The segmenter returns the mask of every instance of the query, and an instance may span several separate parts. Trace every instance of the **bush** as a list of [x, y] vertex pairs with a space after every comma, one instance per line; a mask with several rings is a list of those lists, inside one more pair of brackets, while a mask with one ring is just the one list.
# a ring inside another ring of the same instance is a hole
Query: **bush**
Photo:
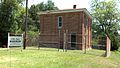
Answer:
[[27, 35], [28, 35], [28, 39], [27, 37], [28, 41], [27, 39], [27, 45], [30, 46], [34, 46], [38, 45], [39, 41], [39, 32], [31, 31], [29, 31]]
[[120, 46], [120, 35], [116, 35], [118, 36], [114, 36], [114, 39], [113, 37], [111, 44], [112, 42], [111, 46], [111, 50], [113, 50], [111, 51], [118, 50]]

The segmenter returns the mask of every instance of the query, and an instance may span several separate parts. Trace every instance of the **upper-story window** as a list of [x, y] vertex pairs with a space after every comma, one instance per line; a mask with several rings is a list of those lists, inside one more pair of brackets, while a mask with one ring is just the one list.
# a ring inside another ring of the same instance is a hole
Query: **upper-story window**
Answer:
[[62, 28], [63, 24], [63, 18], [64, 17], [60, 16], [58, 18], [58, 27], [59, 29]]

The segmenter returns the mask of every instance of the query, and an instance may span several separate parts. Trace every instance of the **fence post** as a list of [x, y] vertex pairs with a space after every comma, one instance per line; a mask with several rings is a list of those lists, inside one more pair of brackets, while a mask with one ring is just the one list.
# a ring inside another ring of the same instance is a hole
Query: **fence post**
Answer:
[[60, 48], [60, 33], [61, 33], [59, 28], [58, 40], [58, 52]]
[[8, 43], [7, 47], [9, 50], [9, 45], [10, 45], [9, 41], [10, 39], [9, 38], [10, 34], [8, 32]]
[[86, 33], [85, 36], [85, 55], [86, 53], [86, 48], [87, 50], [86, 41]]
[[66, 48], [65, 49], [66, 45], [66, 34], [64, 30], [64, 41], [63, 48], [63, 52], [64, 52]]
[[67, 52], [68, 40], [68, 30], [66, 30], [66, 40], [65, 38], [66, 42], [66, 46], [65, 48], [66, 50], [65, 51]]
[[85, 38], [85, 45], [84, 43], [85, 47], [85, 53], [86, 55], [87, 45], [87, 36], [86, 32], [87, 34], [86, 28], [87, 30], [87, 26], [85, 24], [85, 32], [84, 36]]
[[40, 37], [40, 31], [39, 34], [39, 42], [38, 49], [40, 49], [41, 42]]

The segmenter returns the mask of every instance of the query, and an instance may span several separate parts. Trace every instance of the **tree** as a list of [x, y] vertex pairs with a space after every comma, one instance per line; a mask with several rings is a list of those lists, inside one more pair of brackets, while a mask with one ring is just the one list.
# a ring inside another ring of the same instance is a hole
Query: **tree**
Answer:
[[24, 23], [25, 15], [25, 11], [24, 7], [19, 6], [17, 11], [16, 11], [14, 24], [11, 26], [10, 31], [11, 32], [16, 33], [14, 34], [22, 33], [24, 30]]
[[30, 45], [34, 44], [32, 43], [33, 41], [35, 46], [36, 42], [34, 42], [36, 38], [37, 40], [39, 35], [38, 29], [40, 28], [39, 24], [40, 26], [39, 21], [39, 15], [37, 13], [41, 11], [54, 10], [58, 10], [58, 8], [53, 4], [55, 3], [50, 0], [48, 0], [47, 3], [42, 2], [36, 5], [32, 4], [34, 5], [31, 5], [30, 9], [28, 11], [28, 15], [29, 13], [28, 18], [28, 22], [29, 20], [28, 24], [27, 29], [28, 27], [27, 31], [28, 29], [28, 34], [27, 34], [29, 38], [28, 37], [29, 42], [28, 40], [29, 44], [27, 45], [32, 44]]
[[112, 48], [115, 48], [112, 50], [117, 50], [120, 45], [118, 44], [120, 43], [116, 41], [120, 39], [115, 38], [118, 36], [119, 36], [118, 31], [120, 27], [119, 28], [120, 24], [119, 26], [120, 18], [120, 14], [117, 7], [117, 0], [104, 1], [102, 0], [103, 1], [99, 0], [92, 0], [91, 7], [91, 11], [93, 18], [93, 25], [92, 23], [93, 27], [93, 34], [96, 35], [97, 33], [98, 37], [100, 35], [104, 36], [108, 36], [110, 39], [112, 43]]
[[2, 46], [3, 45], [7, 45], [7, 33], [13, 31], [14, 33], [14, 29], [12, 28], [16, 27], [17, 24], [18, 26], [17, 18], [19, 15], [18, 11], [20, 6], [20, 4], [25, 0], [1, 0], [0, 7], [0, 25], [1, 23], [0, 27], [0, 31], [1, 35], [0, 34], [1, 38], [0, 41]]
[[47, 3], [44, 4], [44, 2], [42, 2], [36, 5], [32, 5], [29, 10], [30, 19], [31, 18], [32, 18], [33, 22], [35, 25], [35, 27], [36, 25], [38, 30], [40, 26], [39, 25], [39, 21], [38, 23], [39, 19], [39, 15], [38, 17], [37, 12], [51, 10], [58, 10], [58, 8], [53, 4], [55, 3], [50, 0], [48, 0]]
[[45, 5], [45, 10], [55, 10], [59, 8], [55, 7], [54, 2], [53, 2], [50, 0], [48, 0], [46, 4]]

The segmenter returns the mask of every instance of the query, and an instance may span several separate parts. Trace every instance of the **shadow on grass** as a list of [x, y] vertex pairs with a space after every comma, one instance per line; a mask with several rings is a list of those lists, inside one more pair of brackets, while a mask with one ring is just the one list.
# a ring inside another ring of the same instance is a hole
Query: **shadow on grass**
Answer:
[[[63, 52], [63, 49], [61, 49], [58, 51], [58, 48], [54, 48], [42, 47], [38, 48], [37, 46], [35, 47], [36, 46], [32, 47], [34, 46], [30, 47], [26, 47], [25, 51], [26, 50], [27, 51], [28, 50], [29, 52], [29, 50], [42, 51], [46, 51], [57, 52]], [[90, 55], [94, 56], [105, 57], [105, 51], [103, 50], [91, 49], [92, 50], [87, 50], [86, 53], [86, 55]], [[71, 53], [84, 54], [85, 56], [85, 51], [79, 50], [67, 50], [66, 54], [67, 52]], [[10, 50], [20, 50], [24, 51], [25, 50], [22, 48], [10, 48]], [[4, 49], [7, 50], [9, 51], [9, 49]], [[3, 48], [2, 50], [4, 50]]]
[[[53, 48], [43, 47], [37, 48], [39, 47], [29, 47], [25, 49], [28, 50], [32, 50], [45, 51], [52, 51], [57, 52], [63, 52], [63, 49], [59, 49], [59, 51], [58, 50], [58, 48]], [[87, 50], [86, 55], [90, 55], [102, 57], [105, 57], [105, 51], [104, 50], [92, 49], [91, 50]], [[81, 54], [85, 54], [85, 52], [81, 50], [70, 50], [68, 49], [66, 53], [68, 52]]]
[[53, 48], [43, 47], [37, 48], [39, 47], [26, 47], [25, 51], [26, 50], [32, 50], [45, 51], [58, 51], [58, 49], [57, 48]]
[[88, 55], [98, 56], [101, 57], [105, 57], [105, 51], [101, 50], [91, 49], [93, 50], [89, 50], [85, 53]]
[[92, 55], [101, 57], [105, 57], [105, 54], [101, 54], [97, 55], [99, 54], [88, 53], [88, 55]]

